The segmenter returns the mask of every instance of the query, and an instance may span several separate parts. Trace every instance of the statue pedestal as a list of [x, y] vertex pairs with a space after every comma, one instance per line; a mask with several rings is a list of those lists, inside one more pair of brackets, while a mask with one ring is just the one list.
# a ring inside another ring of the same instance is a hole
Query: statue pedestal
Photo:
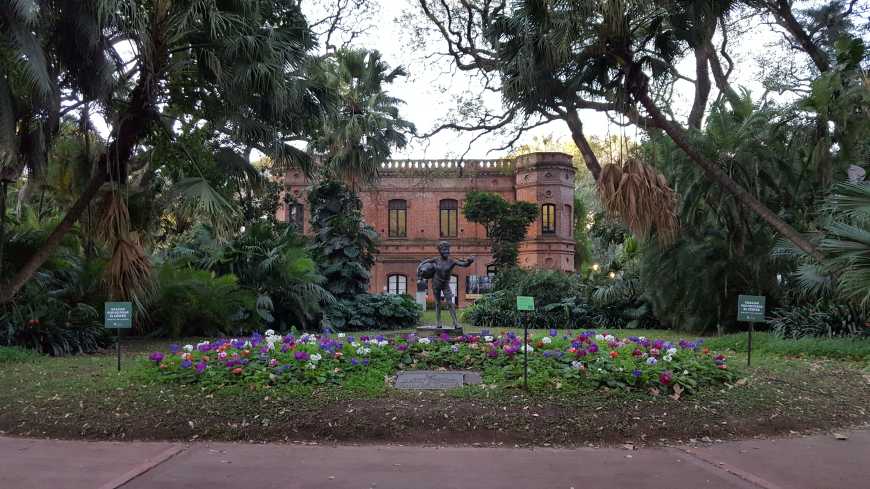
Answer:
[[424, 326], [416, 327], [416, 335], [419, 337], [426, 337], [439, 336], [446, 333], [451, 337], [460, 336], [464, 335], [462, 327], [457, 328], [447, 327], [438, 328], [433, 325], [428, 325]]

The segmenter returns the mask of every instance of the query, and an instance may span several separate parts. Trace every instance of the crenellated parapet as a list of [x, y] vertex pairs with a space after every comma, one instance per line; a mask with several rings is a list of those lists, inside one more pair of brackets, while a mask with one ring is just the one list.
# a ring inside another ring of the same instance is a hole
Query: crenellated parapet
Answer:
[[392, 159], [382, 163], [378, 174], [383, 177], [398, 176], [409, 176], [432, 175], [447, 177], [451, 176], [478, 175], [512, 175], [515, 169], [514, 160], [510, 159]]

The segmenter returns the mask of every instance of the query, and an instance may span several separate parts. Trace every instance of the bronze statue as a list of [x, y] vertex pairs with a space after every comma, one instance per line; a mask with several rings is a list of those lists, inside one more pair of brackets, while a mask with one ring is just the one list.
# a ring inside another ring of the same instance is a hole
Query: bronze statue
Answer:
[[449, 257], [450, 251], [450, 244], [446, 241], [441, 241], [438, 245], [439, 257], [429, 258], [420, 263], [417, 270], [418, 290], [426, 290], [426, 279], [431, 279], [435, 301], [436, 323], [438, 329], [442, 328], [441, 319], [441, 302], [442, 298], [448, 302], [453, 328], [459, 329], [455, 306], [450, 285], [451, 272], [455, 266], [468, 267], [474, 262], [474, 256], [470, 257], [465, 260], [459, 259], [455, 260]]

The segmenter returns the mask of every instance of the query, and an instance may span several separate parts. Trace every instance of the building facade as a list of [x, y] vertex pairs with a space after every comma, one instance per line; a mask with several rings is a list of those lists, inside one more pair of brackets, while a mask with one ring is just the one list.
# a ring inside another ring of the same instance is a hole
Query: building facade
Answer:
[[[570, 155], [560, 153], [532, 153], [512, 159], [492, 160], [392, 160], [382, 165], [378, 182], [357, 192], [362, 202], [365, 221], [374, 227], [380, 237], [370, 288], [373, 293], [406, 293], [414, 297], [416, 291], [415, 270], [422, 259], [437, 255], [437, 243], [442, 240], [450, 242], [452, 256], [461, 258], [476, 256], [475, 264], [467, 268], [456, 268], [451, 286], [461, 307], [473, 300], [490, 285], [492, 255], [484, 226], [466, 221], [461, 212], [467, 192], [473, 191], [495, 192], [508, 201], [524, 201], [538, 204], [540, 211], [538, 218], [530, 227], [519, 249], [520, 266], [574, 271], [573, 206], [575, 172]], [[279, 208], [279, 219], [295, 222], [307, 234], [311, 233], [307, 195], [310, 183], [300, 171], [290, 170], [283, 179], [284, 190], [296, 203]], [[428, 301], [434, 300], [430, 289]]]

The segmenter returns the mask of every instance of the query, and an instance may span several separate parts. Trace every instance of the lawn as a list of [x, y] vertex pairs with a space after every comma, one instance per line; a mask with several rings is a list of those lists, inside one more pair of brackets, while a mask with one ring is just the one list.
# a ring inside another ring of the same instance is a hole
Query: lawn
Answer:
[[[6, 434], [97, 439], [172, 439], [352, 441], [389, 441], [407, 443], [464, 443], [572, 446], [629, 443], [654, 445], [694, 439], [717, 439], [811, 431], [868, 422], [870, 340], [806, 340], [790, 343], [761, 333], [754, 338], [753, 367], [745, 367], [745, 334], [706, 339], [709, 347], [726, 349], [737, 380], [677, 396], [646, 390], [576, 388], [573, 384], [533, 383], [530, 393], [513, 386], [486, 384], [445, 392], [398, 392], [387, 384], [392, 373], [368, 368], [339, 385], [278, 384], [273, 386], [177, 384], [158, 380], [146, 356], [155, 349], [167, 350], [168, 341], [126, 340], [123, 371], [118, 374], [112, 350], [100, 355], [59, 358], [35, 356], [0, 348], [0, 361], [6, 373], [0, 380], [0, 431]], [[671, 331], [650, 331], [647, 336], [677, 339]]]

